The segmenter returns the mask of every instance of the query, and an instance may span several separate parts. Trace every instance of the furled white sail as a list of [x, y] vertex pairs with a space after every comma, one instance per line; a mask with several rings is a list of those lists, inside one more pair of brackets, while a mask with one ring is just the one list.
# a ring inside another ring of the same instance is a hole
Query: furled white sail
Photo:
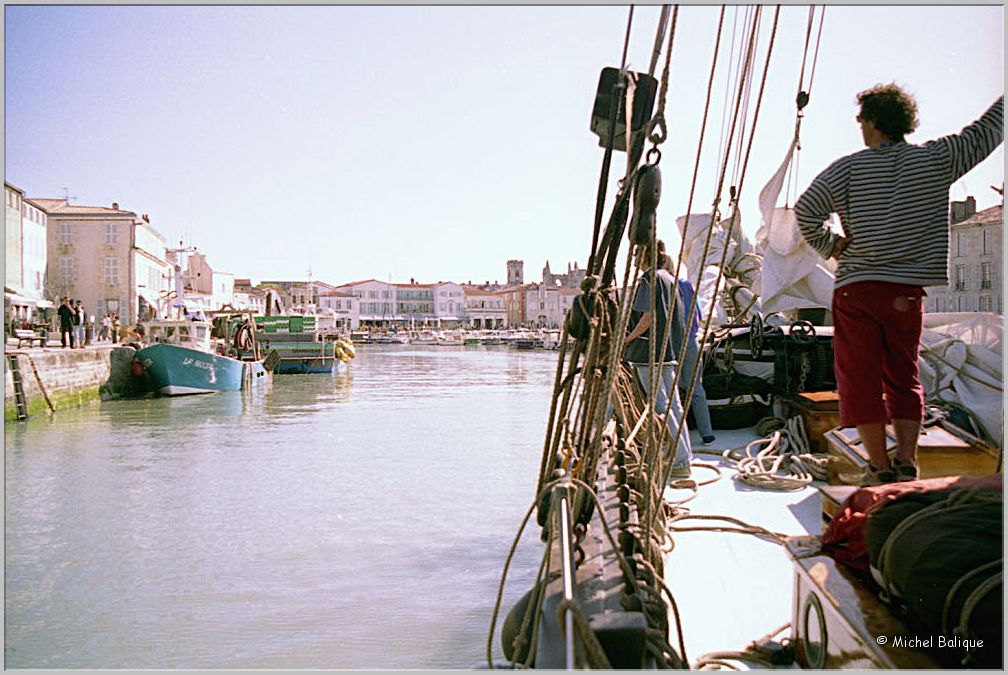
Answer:
[[836, 260], [823, 260], [803, 239], [798, 228], [796, 217], [793, 208], [776, 206], [791, 159], [797, 147], [797, 136], [790, 146], [780, 167], [760, 192], [759, 203], [762, 216], [761, 226], [756, 234], [756, 249], [763, 259], [761, 289], [762, 311], [766, 313], [813, 307], [830, 308], [836, 267]]

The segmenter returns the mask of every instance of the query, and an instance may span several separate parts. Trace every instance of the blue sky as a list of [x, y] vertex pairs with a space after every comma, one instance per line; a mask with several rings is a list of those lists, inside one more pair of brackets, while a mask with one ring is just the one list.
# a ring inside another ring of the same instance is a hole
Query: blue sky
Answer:
[[[72, 203], [121, 206], [145, 214], [169, 242], [198, 246], [215, 269], [254, 279], [307, 277], [338, 283], [361, 279], [476, 282], [504, 280], [506, 259], [524, 259], [526, 280], [536, 280], [546, 259], [555, 270], [587, 261], [602, 152], [588, 126], [599, 70], [620, 64], [628, 6], [6, 6], [4, 14], [5, 178], [34, 197], [73, 196]], [[837, 6], [828, 6], [802, 137], [796, 190], [834, 159], [861, 148], [854, 94], [879, 82], [896, 81], [917, 95], [922, 126], [907, 139], [914, 143], [957, 131], [980, 115], [1003, 90], [1003, 6]], [[674, 218], [686, 212], [720, 7], [683, 6], [679, 15], [666, 116], [670, 133], [663, 150], [659, 234], [675, 245]], [[782, 7], [760, 118], [742, 193], [743, 229], [751, 237], [759, 225], [754, 197], [779, 164], [791, 139], [808, 12], [804, 5]], [[714, 199], [732, 41], [750, 9], [729, 7], [692, 213], [707, 211]], [[1004, 150], [999, 149], [950, 191], [955, 200], [974, 195], [980, 209], [1001, 202], [989, 186], [1003, 184]], [[648, 67], [660, 7], [636, 7], [627, 61], [637, 71]], [[763, 8], [758, 73], [762, 72], [774, 7]], [[624, 169], [623, 155], [616, 156], [614, 175]]]

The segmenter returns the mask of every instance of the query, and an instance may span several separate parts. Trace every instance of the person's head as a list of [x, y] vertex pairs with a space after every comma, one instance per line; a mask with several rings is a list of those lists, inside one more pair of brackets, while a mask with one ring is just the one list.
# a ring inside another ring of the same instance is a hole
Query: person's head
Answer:
[[871, 147], [884, 140], [902, 141], [905, 135], [913, 132], [919, 124], [917, 106], [914, 97], [894, 83], [877, 85], [861, 92], [856, 97], [861, 110], [856, 119], [860, 123], [865, 144]]

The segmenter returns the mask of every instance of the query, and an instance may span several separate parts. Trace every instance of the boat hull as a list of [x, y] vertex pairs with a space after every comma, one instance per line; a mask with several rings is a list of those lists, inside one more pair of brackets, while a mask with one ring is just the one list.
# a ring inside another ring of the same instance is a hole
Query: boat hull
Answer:
[[150, 380], [153, 390], [160, 394], [170, 396], [209, 393], [220, 391], [237, 391], [257, 386], [269, 381], [270, 373], [265, 370], [261, 361], [241, 361], [228, 357], [170, 344], [153, 344], [138, 351], [135, 358], [143, 367]]
[[336, 363], [341, 362], [333, 357], [324, 358], [322, 357], [316, 358], [312, 358], [284, 357], [273, 371], [277, 374], [323, 374], [332, 372]]

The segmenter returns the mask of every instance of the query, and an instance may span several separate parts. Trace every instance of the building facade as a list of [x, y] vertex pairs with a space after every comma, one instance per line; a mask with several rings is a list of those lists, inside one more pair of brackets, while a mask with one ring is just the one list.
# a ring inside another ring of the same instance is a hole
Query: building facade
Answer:
[[5, 316], [9, 319], [15, 318], [22, 323], [40, 320], [44, 317], [39, 311], [51, 308], [54, 304], [46, 297], [45, 276], [47, 257], [47, 244], [46, 239], [47, 219], [45, 213], [24, 196], [24, 192], [12, 184], [5, 182], [5, 219], [6, 241], [5, 270]]
[[22, 271], [22, 208], [25, 192], [5, 181], [5, 221], [6, 243], [5, 268], [5, 286], [9, 287], [16, 294], [21, 291]]
[[338, 319], [342, 319], [342, 325], [346, 326], [351, 330], [358, 330], [360, 326], [360, 315], [359, 300], [357, 296], [353, 294], [334, 289], [323, 289], [320, 293], [318, 299], [318, 306], [320, 313], [331, 313]]
[[335, 287], [325, 283], [308, 280], [266, 280], [259, 285], [260, 288], [271, 288], [275, 289], [284, 305], [286, 311], [295, 313], [304, 312], [310, 312], [313, 307], [318, 307], [321, 293], [332, 291]]
[[411, 279], [409, 284], [396, 284], [396, 314], [402, 318], [402, 322], [404, 326], [412, 328], [436, 324], [434, 289], [431, 284], [420, 284]]
[[72, 205], [65, 199], [38, 198], [30, 200], [47, 216], [47, 240], [48, 260], [46, 282], [49, 296], [54, 299], [64, 297], [82, 300], [86, 313], [99, 317], [105, 313], [117, 314], [124, 324], [147, 318], [140, 311], [149, 313], [168, 292], [172, 277], [171, 267], [167, 261], [164, 237], [150, 225], [149, 218], [119, 207], [117, 202], [110, 207]]
[[977, 212], [974, 197], [968, 197], [965, 201], [953, 202], [950, 207], [949, 285], [939, 287], [928, 287], [925, 309], [930, 312], [986, 312], [1003, 313], [1003, 251], [1002, 246], [1003, 204]]
[[504, 295], [498, 291], [488, 291], [478, 286], [462, 285], [465, 296], [466, 317], [468, 325], [475, 329], [497, 329], [504, 328], [508, 322], [504, 302]]
[[45, 213], [29, 199], [25, 199], [22, 208], [22, 281], [21, 286], [22, 294], [41, 308], [53, 306], [51, 302], [46, 296], [45, 281], [47, 261], [47, 218]]
[[233, 282], [233, 299], [232, 304], [234, 308], [242, 310], [248, 310], [257, 315], [261, 315], [265, 313], [265, 292], [253, 286], [250, 278], [236, 278]]
[[354, 282], [335, 287], [336, 291], [356, 297], [358, 301], [359, 311], [359, 326], [378, 327], [387, 327], [400, 320], [396, 312], [396, 286], [390, 283], [372, 279], [364, 281]]
[[442, 327], [459, 327], [466, 321], [466, 306], [465, 293], [461, 285], [453, 282], [440, 282], [432, 285], [435, 316], [438, 325]]

